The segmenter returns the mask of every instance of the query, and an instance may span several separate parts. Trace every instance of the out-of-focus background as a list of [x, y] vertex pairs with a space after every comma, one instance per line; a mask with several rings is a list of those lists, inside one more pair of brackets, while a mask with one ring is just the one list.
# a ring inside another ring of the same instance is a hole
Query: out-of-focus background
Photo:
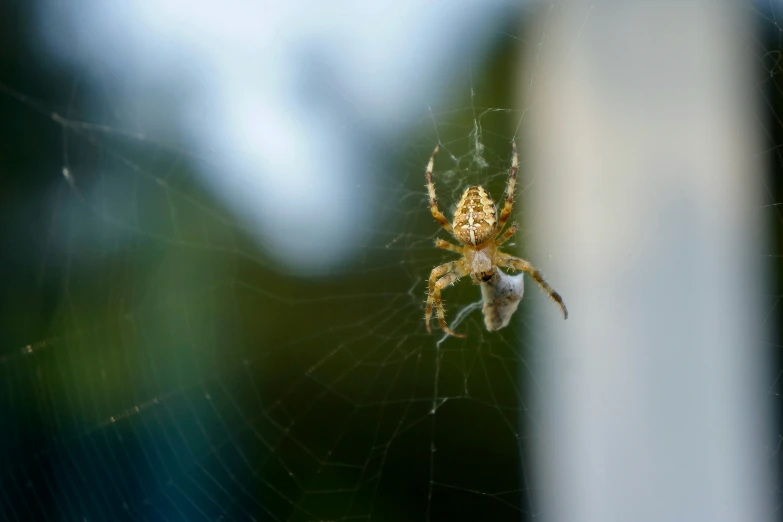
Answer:
[[[781, 520], [783, 444], [783, 360], [781, 356], [783, 225], [782, 6], [777, 2], [690, 2], [674, 5], [614, 2], [225, 2], [218, 7], [168, 0], [118, 4], [86, 1], [5, 2], [0, 14], [0, 520]], [[428, 334], [422, 321], [428, 272], [455, 255], [433, 248], [434, 238], [448, 236], [430, 217], [423, 172], [436, 143], [435, 179], [441, 207], [449, 217], [464, 187], [480, 183], [501, 201], [515, 139], [522, 153], [514, 219], [521, 230], [506, 249], [537, 265], [570, 306], [567, 323], [531, 280], [511, 326], [489, 334], [483, 325], [479, 290], [467, 278], [444, 292], [449, 322], [466, 340]]]

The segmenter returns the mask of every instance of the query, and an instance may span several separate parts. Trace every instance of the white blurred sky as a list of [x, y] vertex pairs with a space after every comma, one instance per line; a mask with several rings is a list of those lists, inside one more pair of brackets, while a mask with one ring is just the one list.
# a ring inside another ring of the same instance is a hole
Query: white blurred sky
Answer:
[[443, 3], [410, 1], [354, 2], [252, 2], [232, 0], [219, 4], [173, 0], [150, 0], [127, 3], [86, 0], [78, 2], [49, 2], [41, 11], [43, 46], [74, 69], [86, 89], [95, 89], [112, 106], [96, 108], [95, 115], [69, 115], [84, 119], [123, 113], [113, 109], [132, 107], [126, 130], [169, 138], [172, 132], [189, 149], [209, 160], [190, 165], [199, 171], [204, 183], [256, 233], [259, 244], [286, 269], [309, 273], [326, 271], [344, 262], [361, 244], [373, 220], [373, 187], [382, 171], [372, 150], [368, 150], [366, 136], [395, 141], [448, 91], [450, 81], [485, 52], [500, 24], [512, 11], [508, 3], [479, 0]]

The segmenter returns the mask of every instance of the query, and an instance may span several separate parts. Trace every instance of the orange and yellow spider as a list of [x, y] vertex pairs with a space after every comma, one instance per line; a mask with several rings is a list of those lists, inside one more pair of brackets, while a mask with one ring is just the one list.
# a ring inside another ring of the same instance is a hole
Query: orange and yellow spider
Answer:
[[544, 279], [540, 272], [529, 262], [502, 252], [498, 248], [515, 234], [518, 228], [515, 222], [503, 233], [503, 229], [509, 218], [513, 207], [515, 186], [519, 162], [516, 143], [512, 142], [512, 163], [509, 173], [505, 203], [499, 218], [494, 201], [482, 186], [470, 186], [464, 192], [456, 208], [453, 223], [449, 222], [438, 207], [432, 175], [435, 157], [439, 150], [439, 145], [435, 147], [427, 166], [426, 178], [430, 207], [434, 219], [463, 245], [458, 246], [441, 239], [436, 239], [435, 246], [461, 255], [460, 259], [440, 265], [432, 269], [429, 280], [425, 317], [426, 328], [429, 333], [433, 304], [442, 330], [448, 334], [457, 337], [466, 337], [453, 331], [447, 327], [441, 294], [441, 290], [469, 274], [474, 284], [491, 283], [498, 278], [498, 267], [504, 267], [528, 273], [561, 309], [564, 319], [569, 316], [562, 298]]

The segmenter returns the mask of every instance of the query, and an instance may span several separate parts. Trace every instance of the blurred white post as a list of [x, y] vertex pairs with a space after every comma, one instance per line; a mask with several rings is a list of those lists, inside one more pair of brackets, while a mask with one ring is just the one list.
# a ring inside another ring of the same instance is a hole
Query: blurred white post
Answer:
[[535, 312], [548, 320], [536, 323], [537, 418], [542, 422], [536, 436], [534, 487], [542, 491], [534, 508], [545, 521], [666, 521], [743, 522], [773, 519], [765, 468], [765, 436], [769, 427], [764, 406], [765, 381], [760, 340], [764, 311], [760, 309], [758, 196], [763, 189], [762, 173], [754, 158], [762, 146], [757, 138], [755, 59], [750, 49], [749, 8], [744, 2], [653, 2], [599, 1], [546, 3], [528, 28], [526, 69], [520, 81], [520, 102], [526, 110], [520, 133], [525, 155], [524, 208], [530, 259], [541, 267], [567, 303], [571, 317], [564, 323], [551, 305]]

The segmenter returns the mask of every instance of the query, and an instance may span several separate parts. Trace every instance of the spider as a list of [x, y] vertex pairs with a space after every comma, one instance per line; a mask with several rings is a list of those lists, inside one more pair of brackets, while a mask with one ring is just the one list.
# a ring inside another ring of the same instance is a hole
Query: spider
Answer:
[[435, 157], [441, 146], [436, 146], [429, 160], [425, 174], [431, 212], [435, 220], [461, 243], [461, 247], [439, 238], [434, 242], [437, 247], [462, 255], [460, 259], [442, 264], [432, 269], [429, 280], [425, 317], [426, 329], [430, 333], [430, 321], [434, 304], [441, 329], [448, 334], [457, 337], [465, 337], [465, 334], [457, 334], [447, 326], [441, 291], [469, 273], [474, 284], [491, 283], [497, 280], [498, 267], [504, 267], [528, 273], [559, 307], [565, 320], [569, 315], [562, 298], [544, 279], [540, 272], [529, 261], [501, 252], [498, 248], [515, 234], [518, 228], [517, 223], [513, 223], [504, 233], [503, 229], [510, 216], [514, 200], [514, 192], [519, 162], [516, 143], [512, 142], [512, 164], [509, 172], [505, 203], [499, 218], [495, 204], [488, 192], [481, 186], [471, 186], [466, 189], [456, 207], [453, 223], [449, 222], [438, 207], [432, 175]]

